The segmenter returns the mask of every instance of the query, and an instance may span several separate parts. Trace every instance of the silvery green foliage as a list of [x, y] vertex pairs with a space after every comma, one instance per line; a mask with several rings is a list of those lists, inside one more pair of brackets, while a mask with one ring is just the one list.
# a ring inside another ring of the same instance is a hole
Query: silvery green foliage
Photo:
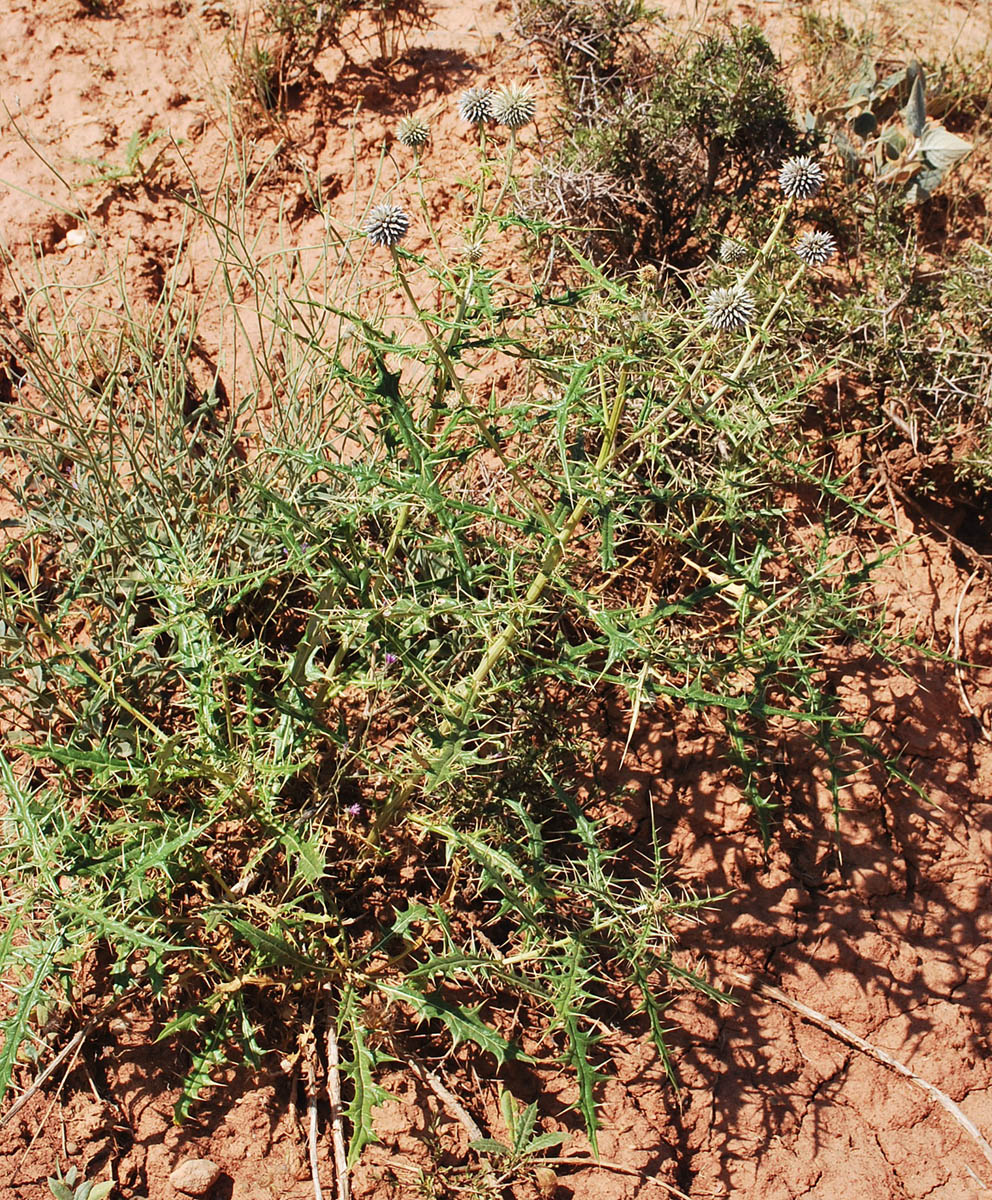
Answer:
[[492, 104], [494, 94], [491, 89], [484, 87], [471, 87], [462, 93], [458, 101], [458, 110], [462, 119], [471, 125], [483, 125], [493, 119]]
[[408, 148], [414, 150], [419, 150], [429, 141], [429, 128], [427, 122], [422, 118], [416, 115], [408, 115], [400, 120], [397, 127], [396, 137], [399, 142]]
[[497, 123], [513, 130], [523, 127], [533, 120], [536, 110], [536, 102], [530, 89], [525, 85], [512, 83], [496, 90], [492, 97], [491, 104], [492, 119]]
[[909, 132], [915, 140], [913, 154], [918, 157], [920, 167], [907, 187], [906, 198], [911, 203], [928, 199], [951, 167], [970, 152], [972, 144], [949, 131], [941, 125], [928, 119], [927, 114], [925, 73], [915, 61], [907, 69], [907, 76], [913, 78], [912, 86], [907, 104], [902, 110], [902, 117]]
[[[902, 185], [911, 176], [905, 186], [905, 200], [912, 204], [928, 199], [951, 167], [971, 151], [973, 145], [927, 117], [926, 75], [916, 61], [878, 81], [871, 75], [852, 86], [850, 106], [860, 110], [848, 119], [848, 129], [860, 140], [855, 145], [842, 127], [833, 131], [832, 139], [851, 175], [857, 175], [864, 162], [871, 162], [873, 179]], [[903, 128], [885, 120], [897, 98], [906, 93], [908, 84], [908, 98], [900, 110]]]
[[753, 297], [744, 285], [737, 284], [730, 287], [713, 289], [707, 297], [704, 306], [707, 322], [720, 331], [729, 331], [749, 325], [754, 316], [756, 305]]
[[913, 82], [908, 101], [902, 113], [905, 124], [913, 136], [919, 138], [923, 133], [926, 123], [925, 77], [923, 72], [915, 62], [911, 67], [915, 68]]
[[826, 178], [821, 167], [812, 157], [803, 155], [790, 158], [784, 163], [779, 173], [779, 183], [786, 196], [792, 199], [807, 199], [816, 196], [822, 188]]
[[799, 259], [808, 266], [821, 266], [832, 258], [836, 252], [837, 248], [834, 238], [828, 233], [814, 230], [805, 232], [798, 237], [794, 244], [794, 251]]
[[391, 204], [383, 204], [373, 207], [368, 214], [363, 228], [366, 235], [373, 244], [389, 247], [395, 246], [405, 235], [409, 228], [409, 216], [402, 208]]
[[734, 238], [724, 237], [721, 242], [719, 250], [719, 261], [727, 265], [739, 265], [747, 259], [749, 253], [747, 247], [741, 242]]

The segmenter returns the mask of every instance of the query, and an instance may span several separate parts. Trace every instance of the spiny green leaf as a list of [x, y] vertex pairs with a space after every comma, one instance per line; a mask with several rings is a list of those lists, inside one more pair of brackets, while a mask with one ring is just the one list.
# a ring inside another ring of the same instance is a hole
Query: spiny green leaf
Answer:
[[379, 1140], [374, 1130], [373, 1109], [388, 1100], [388, 1094], [373, 1079], [373, 1069], [376, 1063], [376, 1055], [368, 1045], [365, 1030], [357, 1004], [353, 999], [347, 1005], [343, 1014], [347, 1022], [352, 1051], [352, 1058], [341, 1065], [342, 1072], [351, 1080], [353, 1093], [345, 1113], [352, 1126], [348, 1150], [348, 1166], [354, 1166], [366, 1145]]
[[520, 1052], [493, 1029], [482, 1021], [479, 1015], [479, 1008], [469, 1009], [450, 1003], [439, 993], [421, 993], [404, 983], [379, 984], [381, 991], [392, 999], [405, 1002], [415, 1011], [421, 1020], [438, 1019], [447, 1027], [456, 1047], [463, 1041], [471, 1041], [482, 1049], [492, 1053], [501, 1065], [509, 1060], [521, 1057]]
[[598, 1041], [598, 1037], [588, 1034], [581, 1026], [581, 1014], [571, 1012], [565, 1016], [564, 1026], [568, 1039], [565, 1060], [575, 1070], [579, 1087], [578, 1107], [583, 1117], [588, 1137], [594, 1153], [598, 1155], [597, 1131], [599, 1127], [595, 1094], [596, 1086], [608, 1078], [591, 1063], [590, 1052]]
[[224, 915], [222, 919], [235, 932], [239, 933], [253, 946], [275, 961], [287, 963], [310, 970], [323, 971], [327, 970], [327, 963], [323, 963], [305, 954], [285, 938], [268, 930], [264, 930], [239, 917]]
[[227, 1004], [220, 1009], [215, 1018], [211, 1020], [208, 1028], [194, 1051], [192, 1068], [184, 1080], [181, 1093], [174, 1107], [174, 1121], [178, 1126], [186, 1120], [203, 1089], [213, 1085], [212, 1071], [227, 1063], [228, 1057], [224, 1045], [227, 1033], [227, 1016], [231, 1005]]
[[504, 1157], [508, 1156], [512, 1154], [511, 1148], [493, 1138], [483, 1138], [474, 1140], [469, 1143], [469, 1147], [476, 1152]]
[[[10, 1081], [18, 1051], [27, 1034], [32, 1015], [43, 994], [58, 949], [63, 939], [57, 936], [52, 938], [40, 952], [35, 960], [33, 973], [28, 984], [16, 993], [17, 998], [13, 1013], [3, 1022], [4, 1044], [0, 1056], [0, 1097], [5, 1093]], [[9, 943], [18, 924], [13, 920], [4, 940], [4, 966], [9, 954]]]

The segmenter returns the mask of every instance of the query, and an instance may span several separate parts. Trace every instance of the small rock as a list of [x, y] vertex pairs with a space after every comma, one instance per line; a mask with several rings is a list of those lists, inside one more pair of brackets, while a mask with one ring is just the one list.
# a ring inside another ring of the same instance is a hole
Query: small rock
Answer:
[[67, 245], [71, 246], [80, 246], [86, 243], [88, 236], [86, 230], [77, 227], [67, 231], [65, 238]]
[[209, 1159], [188, 1159], [179, 1164], [169, 1177], [172, 1187], [177, 1191], [192, 1197], [204, 1197], [209, 1193], [221, 1174], [220, 1168]]

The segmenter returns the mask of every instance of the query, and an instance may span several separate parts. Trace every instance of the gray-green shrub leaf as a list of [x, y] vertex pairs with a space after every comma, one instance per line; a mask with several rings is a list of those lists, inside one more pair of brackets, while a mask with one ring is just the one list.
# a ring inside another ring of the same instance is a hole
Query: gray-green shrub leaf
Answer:
[[906, 139], [898, 130], [890, 129], [882, 136], [881, 143], [884, 155], [889, 161], [897, 161], [906, 149]]
[[851, 124], [854, 133], [858, 136], [863, 138], [867, 138], [873, 135], [879, 126], [876, 117], [870, 112], [866, 110], [854, 118]]
[[926, 121], [925, 85], [923, 71], [917, 68], [909, 99], [902, 113], [906, 125], [914, 137], [921, 137], [924, 132]]
[[943, 171], [949, 168], [969, 153], [973, 147], [971, 143], [948, 131], [941, 125], [929, 123], [920, 135], [920, 149], [926, 162], [932, 167]]

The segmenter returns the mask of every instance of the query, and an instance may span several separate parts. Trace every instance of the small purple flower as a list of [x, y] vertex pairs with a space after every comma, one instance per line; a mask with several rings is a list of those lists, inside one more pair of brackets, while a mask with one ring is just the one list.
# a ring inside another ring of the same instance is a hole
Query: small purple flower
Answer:
[[387, 667], [393, 665], [399, 661], [397, 656], [393, 653], [387, 652], [384, 657], [384, 660]]
[[346, 807], [346, 812], [353, 817], [357, 817], [361, 815], [363, 811], [363, 806], [358, 803], [354, 803]]

